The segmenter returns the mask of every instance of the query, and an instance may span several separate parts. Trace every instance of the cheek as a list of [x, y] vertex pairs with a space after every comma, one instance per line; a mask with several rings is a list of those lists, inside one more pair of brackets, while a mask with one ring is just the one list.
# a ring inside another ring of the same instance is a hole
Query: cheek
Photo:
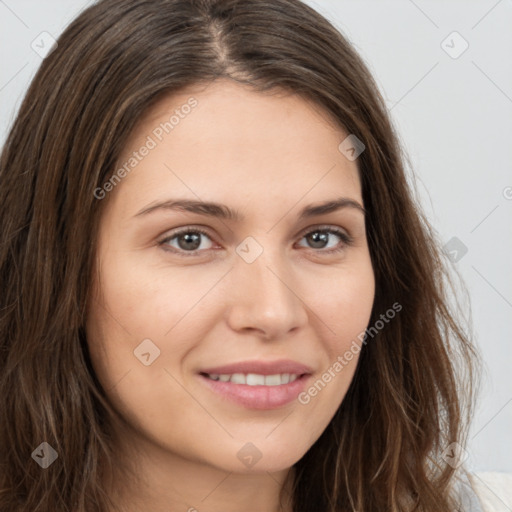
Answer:
[[342, 403], [355, 374], [361, 351], [365, 348], [362, 342], [371, 312], [371, 303], [347, 302], [347, 309], [338, 315], [337, 321], [329, 325], [336, 334], [327, 329], [328, 334], [324, 335], [322, 348], [326, 355], [325, 364], [321, 371], [311, 379], [307, 387], [298, 397], [298, 407], [302, 409], [303, 431], [308, 434], [310, 444], [314, 443], [325, 429]]
[[323, 331], [322, 348], [327, 356], [323, 370], [311, 383], [299, 397], [298, 402], [309, 412], [304, 415], [306, 430], [310, 432], [312, 439], [316, 439], [327, 425], [340, 405], [351, 383], [356, 370], [363, 344], [364, 335], [369, 322], [373, 305], [375, 290], [374, 274], [369, 260], [356, 272], [340, 274], [329, 285], [330, 292], [325, 288], [310, 296], [312, 309], [318, 310], [317, 329]]
[[350, 347], [353, 340], [362, 340], [364, 332], [368, 325], [372, 311], [375, 293], [375, 283], [373, 271], [369, 259], [364, 259], [355, 271], [334, 273], [330, 282], [313, 296], [312, 300], [319, 317], [323, 321], [324, 341], [325, 348], [330, 357], [332, 363]]
[[162, 374], [164, 368], [178, 375], [181, 371], [180, 363], [199, 341], [206, 336], [214, 309], [202, 306], [208, 305], [208, 300], [201, 300], [219, 279], [219, 275], [199, 275], [192, 266], [187, 269], [171, 269], [144, 261], [136, 253], [127, 258], [126, 253], [110, 251], [102, 259], [99, 287], [101, 294], [96, 293], [88, 314], [87, 333], [89, 349], [95, 370], [105, 390], [116, 388], [121, 380], [127, 381], [139, 378], [140, 385], [130, 397], [136, 402], [139, 388], [152, 387], [152, 393], [143, 393], [146, 397], [155, 395], [155, 390], [161, 388]]
[[[187, 458], [200, 460], [204, 453], [209, 451], [197, 440], [213, 438], [218, 451], [209, 463], [218, 462], [225, 453], [237, 454], [235, 448], [228, 449], [218, 440], [224, 440], [227, 434], [219, 425], [192, 396], [186, 385], [181, 364], [188, 354], [206, 334], [203, 325], [190, 321], [186, 314], [197, 301], [193, 293], [180, 294], [153, 280], [154, 285], [148, 286], [147, 274], [140, 273], [132, 281], [117, 280], [111, 275], [103, 287], [106, 308], [97, 304], [91, 309], [87, 326], [90, 353], [97, 376], [111, 404], [129, 425], [152, 442]], [[149, 351], [151, 364], [145, 365], [143, 356], [140, 360], [134, 352], [141, 356]], [[142, 351], [138, 350], [142, 340], [146, 340], [146, 348]], [[154, 360], [151, 351], [162, 349]], [[193, 313], [204, 313], [198, 306]], [[155, 347], [148, 343], [148, 338], [154, 343]]]
[[165, 259], [158, 255], [155, 247], [155, 258], [148, 257], [146, 249], [138, 254], [131, 254], [129, 258], [121, 253], [116, 257], [114, 252], [109, 254], [102, 269], [103, 273], [102, 287], [103, 293], [103, 301], [121, 325], [136, 338], [155, 337], [161, 339], [167, 338], [171, 330], [192, 312], [196, 314], [198, 307], [208, 293], [222, 276], [225, 270], [202, 269], [193, 265], [181, 267], [177, 266], [165, 265]]

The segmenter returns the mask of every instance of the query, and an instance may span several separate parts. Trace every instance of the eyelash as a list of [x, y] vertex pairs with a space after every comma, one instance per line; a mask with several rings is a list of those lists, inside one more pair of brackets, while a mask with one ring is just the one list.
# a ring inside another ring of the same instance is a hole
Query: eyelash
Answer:
[[[208, 232], [200, 228], [186, 228], [178, 231], [158, 242], [158, 244], [163, 250], [185, 257], [198, 257], [202, 251], [195, 250], [191, 251], [178, 250], [174, 248], [171, 249], [165, 246], [166, 243], [184, 234], [193, 233], [199, 233], [211, 239], [211, 237]], [[354, 240], [346, 233], [336, 228], [330, 227], [319, 227], [303, 233], [300, 239], [301, 239], [313, 233], [327, 233], [337, 235], [343, 241], [342, 245], [333, 249], [323, 250], [325, 249], [319, 249], [315, 251], [324, 254], [332, 254], [337, 253], [349, 246], [351, 246]]]

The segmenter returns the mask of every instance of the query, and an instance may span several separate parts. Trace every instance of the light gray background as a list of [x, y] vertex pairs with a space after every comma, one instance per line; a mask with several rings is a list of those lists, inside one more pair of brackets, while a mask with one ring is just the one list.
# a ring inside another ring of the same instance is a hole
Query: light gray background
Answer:
[[[467, 247], [467, 254], [452, 253], [454, 267], [462, 276], [470, 292], [476, 339], [484, 357], [485, 370], [479, 407], [471, 429], [467, 466], [476, 471], [512, 471], [512, 382], [510, 365], [512, 361], [512, 99], [512, 0], [429, 2], [425, 0], [368, 1], [308, 0], [307, 3], [330, 19], [351, 41], [370, 67], [385, 98], [417, 177], [418, 199], [445, 244], [455, 237]], [[32, 42], [43, 30], [57, 38], [66, 25], [91, 2], [80, 0], [0, 0], [0, 140], [2, 144], [22, 98], [42, 58], [31, 47]], [[455, 54], [464, 42], [451, 35], [456, 30], [470, 46], [457, 58], [452, 58], [445, 49]]]

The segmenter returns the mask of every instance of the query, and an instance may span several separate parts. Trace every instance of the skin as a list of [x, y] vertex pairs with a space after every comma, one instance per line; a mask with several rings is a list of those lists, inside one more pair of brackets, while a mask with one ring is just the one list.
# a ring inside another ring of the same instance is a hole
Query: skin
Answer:
[[[202, 368], [247, 360], [291, 359], [313, 367], [312, 384], [347, 350], [368, 325], [374, 298], [375, 282], [366, 236], [364, 214], [352, 207], [302, 220], [297, 215], [303, 207], [344, 196], [363, 204], [357, 165], [337, 149], [347, 135], [321, 108], [293, 94], [261, 93], [231, 81], [219, 80], [207, 86], [198, 86], [160, 100], [138, 123], [118, 162], [120, 166], [147, 141], [154, 129], [192, 96], [199, 102], [103, 199], [92, 294], [87, 321], [88, 342], [94, 369], [112, 405], [127, 422], [117, 433], [119, 464], [132, 464], [140, 481], [121, 491], [122, 483], [114, 479], [111, 486], [124, 510], [236, 512], [291, 511], [288, 497], [290, 469], [321, 435], [345, 396], [356, 369], [358, 354], [306, 405], [296, 401], [274, 410], [255, 410], [237, 405], [212, 392], [196, 374]], [[239, 222], [184, 211], [159, 209], [147, 215], [135, 216], [147, 206], [173, 197], [219, 202], [239, 211], [246, 218]], [[202, 227], [207, 231], [193, 257], [179, 256], [188, 250], [183, 237], [158, 243], [183, 227]], [[354, 238], [350, 246], [334, 234], [328, 235], [323, 245], [314, 243], [307, 235], [321, 227], [337, 227]], [[147, 367], [133, 354], [143, 339], [151, 339], [161, 354]], [[250, 235], [264, 250], [250, 265], [235, 250]], [[258, 448], [262, 459], [247, 468], [236, 455], [248, 441]], [[326, 254], [325, 250], [342, 247], [338, 253]], [[278, 494], [284, 486], [282, 509]]]

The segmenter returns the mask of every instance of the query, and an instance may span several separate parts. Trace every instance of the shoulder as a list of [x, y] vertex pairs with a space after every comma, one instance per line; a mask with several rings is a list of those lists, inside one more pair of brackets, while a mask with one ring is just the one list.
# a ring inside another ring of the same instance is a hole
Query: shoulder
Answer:
[[512, 510], [512, 473], [492, 472], [473, 472], [468, 474], [468, 479], [482, 506], [484, 512], [508, 512]]

